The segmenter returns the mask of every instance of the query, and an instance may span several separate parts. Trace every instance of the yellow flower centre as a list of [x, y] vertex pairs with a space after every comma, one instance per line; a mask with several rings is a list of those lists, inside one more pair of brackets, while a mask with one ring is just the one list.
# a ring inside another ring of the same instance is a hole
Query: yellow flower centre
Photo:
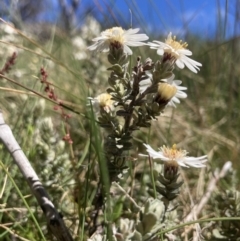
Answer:
[[158, 86], [158, 93], [161, 99], [168, 100], [169, 100], [173, 97], [174, 97], [177, 91], [177, 88], [173, 85], [166, 83], [159, 83]]
[[173, 37], [173, 38], [170, 36], [168, 36], [168, 37], [165, 41], [166, 44], [170, 45], [173, 49], [177, 50], [182, 49], [186, 49], [188, 45], [187, 42], [184, 42], [183, 44], [182, 40], [178, 41], [176, 41], [176, 36]]
[[104, 93], [102, 94], [101, 94], [97, 97], [100, 107], [104, 108], [105, 107], [109, 107], [113, 104], [113, 100], [111, 99], [112, 97], [110, 94]]
[[187, 151], [179, 149], [179, 151], [177, 148], [175, 143], [171, 148], [165, 146], [161, 147], [161, 149], [163, 153], [164, 156], [172, 160], [173, 161], [178, 160], [178, 159], [186, 156], [187, 155]]
[[106, 33], [109, 37], [109, 39], [110, 43], [114, 43], [117, 42], [123, 44], [125, 39], [124, 38], [124, 30], [120, 27], [114, 27], [105, 31]]

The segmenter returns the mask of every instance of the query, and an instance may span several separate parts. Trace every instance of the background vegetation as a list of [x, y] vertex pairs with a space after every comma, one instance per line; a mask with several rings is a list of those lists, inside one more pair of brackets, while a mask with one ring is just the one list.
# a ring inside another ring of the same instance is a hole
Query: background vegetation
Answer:
[[[81, 4], [77, 1], [67, 2], [59, 1], [60, 21], [56, 24], [43, 22], [41, 17], [47, 4], [42, 0], [38, 6], [35, 1], [25, 0], [14, 5], [11, 1], [2, 1], [1, 6], [10, 6], [11, 12], [2, 7], [0, 14], [3, 19], [11, 21], [15, 27], [10, 26], [4, 22], [0, 22], [0, 63], [2, 68], [15, 51], [17, 57], [6, 76], [19, 84], [17, 85], [3, 78], [0, 79], [0, 107], [3, 111], [5, 120], [11, 127], [14, 134], [50, 195], [54, 203], [62, 213], [71, 232], [76, 240], [87, 240], [83, 227], [89, 220], [81, 220], [82, 212], [87, 212], [95, 194], [99, 175], [96, 170], [98, 143], [96, 143], [90, 110], [87, 106], [87, 97], [93, 97], [105, 91], [108, 77], [106, 56], [90, 53], [87, 49], [93, 37], [98, 36], [101, 31], [109, 26], [122, 25], [126, 28], [126, 22], [119, 12], [110, 16], [104, 11], [96, 13], [96, 7], [90, 4], [80, 12]], [[197, 75], [187, 70], [179, 71], [176, 79], [181, 79], [188, 88], [188, 98], [174, 109], [170, 108], [154, 123], [151, 130], [142, 130], [134, 137], [134, 148], [131, 154], [133, 161], [129, 167], [137, 178], [144, 172], [144, 163], [136, 160], [137, 154], [143, 152], [142, 143], [150, 139], [153, 146], [158, 147], [164, 144], [169, 145], [175, 143], [195, 156], [208, 154], [208, 167], [203, 170], [187, 170], [183, 176], [185, 182], [179, 197], [180, 212], [183, 217], [189, 213], [192, 206], [206, 190], [214, 172], [229, 160], [233, 163], [233, 168], [228, 175], [219, 182], [200, 216], [206, 218], [226, 216], [233, 217], [239, 216], [239, 201], [238, 197], [239, 177], [240, 96], [239, 91], [240, 62], [239, 37], [223, 38], [225, 27], [220, 23], [215, 37], [210, 39], [192, 34], [185, 29], [187, 41], [195, 59], [204, 65]], [[0, 240], [43, 240], [40, 230], [30, 218], [30, 209], [34, 214], [46, 239], [51, 241], [40, 209], [31, 195], [28, 186], [9, 155], [1, 144], [0, 165]], [[222, 226], [221, 222], [215, 222], [203, 235], [203, 240], [236, 240], [240, 235], [240, 224], [233, 223], [227, 228]], [[48, 74], [47, 80], [53, 85], [57, 99], [70, 108], [63, 111], [50, 102], [42, 79], [41, 68]], [[144, 16], [133, 13], [133, 23], [144, 29], [148, 23], [143, 20]], [[143, 59], [154, 56], [154, 52], [145, 47], [140, 53], [136, 49], [133, 56], [141, 55]], [[191, 239], [192, 233], [179, 228], [178, 233], [185, 240]], [[62, 140], [69, 130], [73, 142]], [[154, 34], [150, 38], [164, 40], [165, 36]], [[227, 237], [225, 239], [213, 234], [216, 230]], [[239, 16], [235, 16], [235, 25], [239, 27]], [[137, 179], [136, 183], [130, 182], [133, 187], [142, 183]], [[16, 190], [16, 186], [21, 190], [21, 198]], [[70, 118], [64, 119], [63, 114], [70, 114]], [[90, 179], [89, 183], [85, 186], [85, 179]], [[23, 203], [23, 199], [27, 201], [29, 208]], [[79, 196], [83, 202], [76, 202]], [[91, 172], [86, 176], [88, 167]], [[35, 94], [24, 87], [36, 92]], [[240, 9], [238, 1], [238, 13]]]

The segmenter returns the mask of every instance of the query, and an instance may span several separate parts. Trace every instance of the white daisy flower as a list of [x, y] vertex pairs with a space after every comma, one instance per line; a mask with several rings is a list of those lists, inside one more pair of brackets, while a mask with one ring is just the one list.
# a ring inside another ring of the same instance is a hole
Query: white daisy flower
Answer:
[[168, 103], [167, 105], [170, 106], [176, 107], [175, 103], [179, 104], [180, 102], [179, 98], [180, 99], [182, 99], [187, 97], [187, 94], [182, 90], [187, 90], [187, 87], [181, 86], [180, 86], [182, 82], [181, 80], [174, 80], [175, 75], [172, 75], [170, 78], [166, 79], [166, 82], [169, 84], [173, 85], [177, 90], [175, 94]]
[[160, 82], [159, 84], [158, 82], [157, 93], [154, 99], [155, 102], [159, 103], [160, 106], [162, 104], [167, 105], [176, 94], [177, 93], [177, 89], [174, 85], [164, 82]]
[[[167, 84], [177, 89], [173, 93], [173, 97], [169, 97], [171, 98], [168, 103], [167, 105], [170, 106], [176, 107], [175, 103], [176, 104], [180, 104], [180, 100], [178, 99], [182, 99], [187, 97], [187, 94], [183, 91], [188, 89], [186, 88], [188, 87], [180, 86], [182, 82], [181, 80], [174, 80], [175, 75], [173, 73], [172, 76], [167, 79], [162, 79], [160, 83], [159, 84], [158, 93], [159, 91], [161, 92], [160, 95], [162, 94], [163, 88], [161, 88], [161, 84], [164, 85], [164, 84], [166, 85]], [[141, 94], [150, 86], [152, 85], [152, 80], [151, 82], [152, 74], [148, 73], [149, 78], [139, 83], [139, 90]], [[171, 96], [171, 93], [166, 93], [167, 92], [171, 92], [171, 88], [164, 88], [165, 93], [164, 94], [167, 95]], [[168, 99], [167, 97], [166, 99]]]
[[114, 105], [115, 101], [112, 100], [112, 96], [110, 94], [106, 93], [103, 93], [94, 98], [90, 97], [87, 98], [96, 106], [100, 108], [100, 110], [103, 110], [108, 113], [113, 110], [114, 110]]
[[176, 65], [181, 69], [183, 69], [185, 65], [189, 68], [192, 72], [197, 73], [197, 71], [202, 64], [187, 57], [192, 55], [192, 53], [190, 50], [186, 49], [188, 45], [186, 42], [182, 44], [182, 41], [176, 41], [175, 35], [172, 39], [172, 33], [170, 32], [167, 38], [164, 43], [159, 41], [153, 41], [153, 43], [148, 43], [149, 47], [153, 49], [157, 49], [157, 54], [163, 56], [161, 55], [167, 54], [165, 55], [170, 55], [170, 57], [174, 57], [176, 61]]
[[[165, 146], [161, 147], [159, 151], [155, 151], [150, 145], [146, 144], [143, 145], [148, 149], [146, 150], [151, 158], [156, 159], [160, 159], [165, 162], [176, 162], [179, 166], [188, 167], [192, 166], [190, 167], [200, 168], [205, 167], [205, 164], [204, 164], [207, 160], [207, 156], [195, 157], [191, 157], [187, 156], [188, 152], [185, 150], [177, 149], [175, 144], [172, 148], [170, 148]], [[140, 156], [145, 156], [147, 155], [140, 154]]]
[[124, 30], [120, 27], [113, 27], [113, 28], [105, 30], [106, 31], [101, 32], [101, 36], [93, 39], [95, 43], [87, 48], [90, 50], [95, 50], [99, 52], [108, 52], [109, 50], [109, 46], [112, 45], [117, 48], [123, 47], [123, 52], [131, 56], [132, 52], [132, 50], [128, 47], [130, 46], [134, 47], [138, 46], [147, 45], [141, 41], [143, 41], [148, 40], [148, 36], [145, 34], [136, 34], [139, 30], [139, 28], [134, 29]]

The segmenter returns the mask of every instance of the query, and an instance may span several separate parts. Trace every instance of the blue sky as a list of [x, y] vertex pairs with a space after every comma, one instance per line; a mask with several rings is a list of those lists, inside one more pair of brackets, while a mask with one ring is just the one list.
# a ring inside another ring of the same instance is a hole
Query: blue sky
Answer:
[[146, 31], [161, 31], [165, 33], [171, 31], [175, 34], [180, 34], [186, 31], [191, 31], [208, 37], [214, 35], [218, 26], [224, 26], [224, 21], [226, 21], [226, 31], [225, 35], [229, 37], [234, 34], [234, 20], [236, 12], [236, 0], [177, 0], [122, 0], [110, 1], [99, 0], [95, 2], [102, 6], [109, 5], [112, 13], [116, 15], [120, 12], [125, 19], [125, 22], [129, 22], [131, 26], [131, 15], [129, 9], [132, 11], [132, 22], [142, 23], [147, 27]]
[[[240, 11], [240, 0], [82, 0], [79, 10], [79, 23], [81, 23], [81, 15], [83, 17], [87, 7], [93, 7], [93, 12], [96, 17], [103, 20], [103, 22], [109, 25], [114, 24], [119, 25], [124, 23], [125, 27], [141, 27], [146, 34], [154, 33], [165, 34], [171, 31], [175, 35], [184, 35], [189, 32], [192, 32], [205, 38], [211, 38], [215, 36], [216, 31], [220, 32], [223, 39], [238, 35], [240, 32], [240, 18], [237, 26], [235, 23], [235, 18], [237, 9], [236, 5], [238, 1], [238, 11]], [[52, 0], [52, 8], [49, 9], [45, 16], [54, 18], [53, 16], [57, 17], [57, 0]]]

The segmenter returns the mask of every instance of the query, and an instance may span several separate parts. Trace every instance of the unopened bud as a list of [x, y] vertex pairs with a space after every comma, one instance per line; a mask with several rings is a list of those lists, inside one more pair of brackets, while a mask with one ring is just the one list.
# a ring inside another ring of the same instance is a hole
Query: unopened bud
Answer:
[[168, 161], [164, 163], [164, 177], [169, 180], [173, 180], [176, 176], [178, 173], [178, 166], [179, 166], [177, 162], [173, 160], [172, 161]]

